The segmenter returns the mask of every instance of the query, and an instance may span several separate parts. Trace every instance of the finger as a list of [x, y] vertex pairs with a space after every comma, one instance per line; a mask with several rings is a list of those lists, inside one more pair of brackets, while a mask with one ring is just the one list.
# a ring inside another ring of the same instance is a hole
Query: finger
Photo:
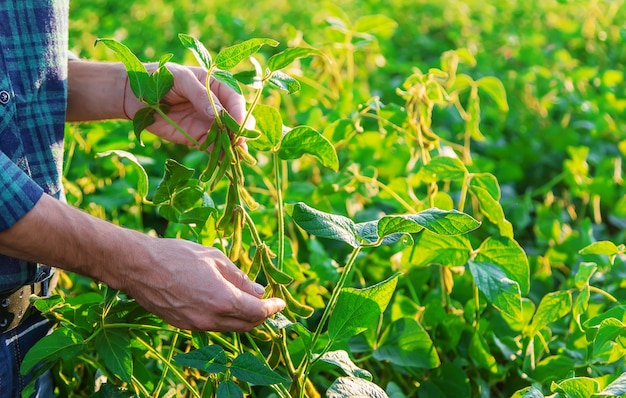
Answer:
[[[179, 79], [174, 81], [178, 84], [177, 88], [178, 94], [190, 102], [198, 113], [205, 116], [211, 120], [215, 118], [215, 114], [208, 93], [204, 84], [200, 79], [198, 72], [189, 68], [181, 68], [176, 71], [179, 71], [177, 76]], [[216, 100], [216, 105], [218, 113], [221, 109], [222, 105], [219, 100]], [[217, 99], [214, 95], [213, 99]]]
[[227, 268], [223, 269], [222, 274], [226, 280], [238, 289], [246, 293], [254, 296], [258, 298], [263, 296], [265, 292], [264, 287], [258, 283], [252, 281], [245, 273], [238, 269], [235, 265], [227, 264]]
[[211, 85], [211, 90], [220, 101], [224, 108], [237, 122], [241, 123], [245, 117], [246, 111], [246, 107], [245, 98], [226, 85], [212, 78], [211, 77], [210, 87]]
[[268, 318], [283, 310], [287, 304], [282, 299], [274, 298], [260, 299], [243, 293], [238, 299], [235, 305], [235, 312], [227, 315], [234, 318], [250, 322], [251, 324], [258, 325]]

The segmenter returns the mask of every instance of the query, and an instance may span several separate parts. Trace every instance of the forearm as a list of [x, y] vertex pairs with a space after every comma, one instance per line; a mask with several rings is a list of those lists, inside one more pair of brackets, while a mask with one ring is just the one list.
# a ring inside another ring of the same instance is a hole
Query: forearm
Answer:
[[11, 228], [0, 233], [0, 252], [6, 255], [53, 266], [82, 274], [104, 282], [116, 288], [121, 288], [125, 283], [125, 275], [136, 273], [149, 256], [148, 250], [143, 249], [154, 239], [138, 232], [122, 228], [82, 212], [45, 194], [31, 210]]
[[[78, 60], [69, 62], [68, 71], [68, 100], [66, 120], [71, 122], [84, 121], [91, 121], [126, 118], [124, 111], [124, 91], [126, 83], [126, 71], [122, 63], [92, 62]], [[133, 96], [132, 92], [128, 90], [126, 94]]]

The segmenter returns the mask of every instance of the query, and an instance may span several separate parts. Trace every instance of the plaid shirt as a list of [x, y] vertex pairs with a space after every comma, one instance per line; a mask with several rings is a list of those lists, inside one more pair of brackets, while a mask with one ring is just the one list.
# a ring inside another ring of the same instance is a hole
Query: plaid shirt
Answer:
[[[67, 91], [67, 34], [68, 0], [0, 0], [0, 88], [0, 230], [8, 229], [33, 207], [44, 192], [59, 199], [63, 197], [61, 178], [64, 127]], [[31, 281], [42, 267], [20, 260], [0, 255], [0, 292], [10, 289]]]

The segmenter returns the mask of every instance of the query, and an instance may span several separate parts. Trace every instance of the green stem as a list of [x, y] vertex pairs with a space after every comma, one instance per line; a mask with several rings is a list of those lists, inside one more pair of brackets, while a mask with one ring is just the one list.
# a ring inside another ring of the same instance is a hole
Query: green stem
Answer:
[[[162, 372], [161, 377], [156, 387], [155, 387], [153, 396], [160, 397], [160, 392], [164, 384], [168, 371], [169, 367], [164, 367]], [[171, 363], [175, 351], [175, 347], [177, 343], [178, 338], [179, 334], [174, 334], [170, 345], [170, 349], [167, 358], [167, 363]]]
[[474, 283], [474, 290], [473, 294], [474, 296], [475, 314], [474, 325], [472, 325], [476, 328], [478, 328], [479, 324], [479, 303], [480, 305], [479, 298], [479, 292], [478, 288]]
[[213, 68], [212, 68], [208, 70], [206, 79], [205, 84], [207, 92], [212, 109], [215, 116], [215, 122], [219, 124], [217, 125], [221, 128], [223, 125], [223, 123], [220, 116], [214, 99], [211, 90], [210, 85], [211, 77], [213, 70]]
[[352, 252], [348, 261], [345, 266], [343, 271], [327, 305], [325, 310], [313, 336], [311, 346], [314, 347], [317, 340], [321, 335], [324, 325], [330, 316], [336, 304], [339, 295], [344, 286], [347, 281], [348, 277], [358, 255], [360, 253], [361, 247], [356, 247]]
[[445, 266], [441, 265], [439, 265], [439, 277], [441, 285], [442, 303], [442, 305], [446, 310], [448, 306], [448, 299], [446, 290], [446, 286], [445, 279], [446, 281], [445, 270]]
[[459, 200], [458, 210], [463, 213], [464, 209], [465, 203], [470, 182], [470, 175], [466, 173], [461, 190]]
[[[236, 137], [239, 137], [243, 131], [244, 127], [249, 119], [254, 109], [259, 102], [262, 96], [262, 88], [261, 88], [256, 91], [256, 92], [240, 126], [239, 130], [236, 135]], [[272, 75], [268, 76], [262, 80], [262, 85], [264, 85], [266, 78], [268, 79]]]
[[388, 194], [394, 199], [409, 212], [414, 214], [418, 213], [418, 211], [390, 188], [386, 185], [379, 181], [373, 178], [365, 176], [360, 175], [356, 175], [355, 178], [360, 182], [365, 182], [374, 184], [380, 189], [384, 191]]
[[[256, 352], [260, 354], [259, 356], [263, 363], [267, 368], [271, 368], [265, 357], [252, 337], [247, 333], [245, 334], [250, 344]], [[273, 389], [281, 398], [285, 398], [289, 397], [289, 393], [285, 386], [281, 383], [268, 386]]]
[[158, 107], [153, 107], [158, 114], [170, 124], [178, 131], [197, 147], [201, 146], [200, 145], [200, 144], [197, 140], [192, 137], [173, 120], [164, 112]]
[[278, 241], [277, 268], [283, 272], [284, 254], [284, 245], [285, 233], [284, 206], [282, 193], [283, 189], [283, 185], [281, 171], [281, 163], [282, 161], [279, 157], [277, 152], [273, 152], [274, 171], [276, 191], [277, 211], [278, 234], [277, 239]]
[[191, 394], [198, 398], [202, 398], [194, 388], [176, 368], [172, 366], [171, 362], [167, 361], [167, 359], [162, 356], [158, 350], [154, 348], [149, 344], [144, 341], [139, 337], [135, 336], [136, 341], [137, 341], [147, 349], [155, 358], [163, 363], [166, 367], [170, 368], [171, 371], [180, 381], [188, 390]]
[[617, 303], [619, 302], [616, 298], [609, 293], [603, 290], [593, 286], [589, 285], [589, 290], [596, 293], [600, 294], [611, 301]]

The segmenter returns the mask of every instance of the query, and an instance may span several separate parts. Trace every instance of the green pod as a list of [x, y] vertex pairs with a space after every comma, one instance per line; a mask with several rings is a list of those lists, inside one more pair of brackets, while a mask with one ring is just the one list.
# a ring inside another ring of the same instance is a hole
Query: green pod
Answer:
[[289, 275], [278, 269], [273, 263], [269, 255], [269, 249], [266, 245], [263, 248], [263, 262], [262, 260], [263, 269], [268, 279], [274, 283], [279, 284], [288, 284], [292, 283], [294, 279]]
[[221, 149], [221, 145], [214, 145], [212, 150], [210, 154], [209, 160], [207, 166], [202, 174], [201, 173], [200, 179], [204, 182], [211, 181], [215, 175], [216, 170], [220, 157]]
[[253, 257], [251, 264], [247, 273], [248, 277], [252, 280], [256, 280], [261, 269], [262, 261], [262, 255], [261, 250], [258, 246]]
[[301, 303], [293, 297], [285, 285], [279, 285], [280, 292], [282, 297], [285, 301], [286, 305], [286, 310], [292, 314], [298, 317], [305, 318], [309, 318], [314, 312], [313, 308], [305, 304]]
[[216, 229], [223, 232], [225, 236], [230, 236], [233, 232], [233, 224], [236, 210], [235, 209], [236, 206], [240, 206], [240, 200], [238, 190], [236, 186], [230, 185], [228, 188], [227, 200], [225, 209], [222, 215], [217, 224]]
[[232, 224], [233, 230], [233, 234], [231, 240], [231, 244], [228, 256], [230, 260], [234, 262], [239, 259], [242, 247], [242, 243], [243, 221], [243, 209], [239, 206], [235, 206], [233, 210], [234, 212]]
[[208, 131], [206, 140], [201, 144], [200, 148], [201, 152], [207, 150], [209, 146], [215, 142], [218, 136], [219, 131], [220, 133], [220, 128], [218, 124], [214, 122], [211, 126], [210, 130]]
[[220, 146], [225, 156], [222, 157], [220, 165], [216, 173], [212, 177], [209, 183], [210, 187], [210, 190], [214, 190], [217, 184], [223, 177], [228, 169], [230, 168], [232, 159], [232, 148], [230, 144], [230, 140], [227, 134], [220, 134], [218, 140], [220, 142]]

